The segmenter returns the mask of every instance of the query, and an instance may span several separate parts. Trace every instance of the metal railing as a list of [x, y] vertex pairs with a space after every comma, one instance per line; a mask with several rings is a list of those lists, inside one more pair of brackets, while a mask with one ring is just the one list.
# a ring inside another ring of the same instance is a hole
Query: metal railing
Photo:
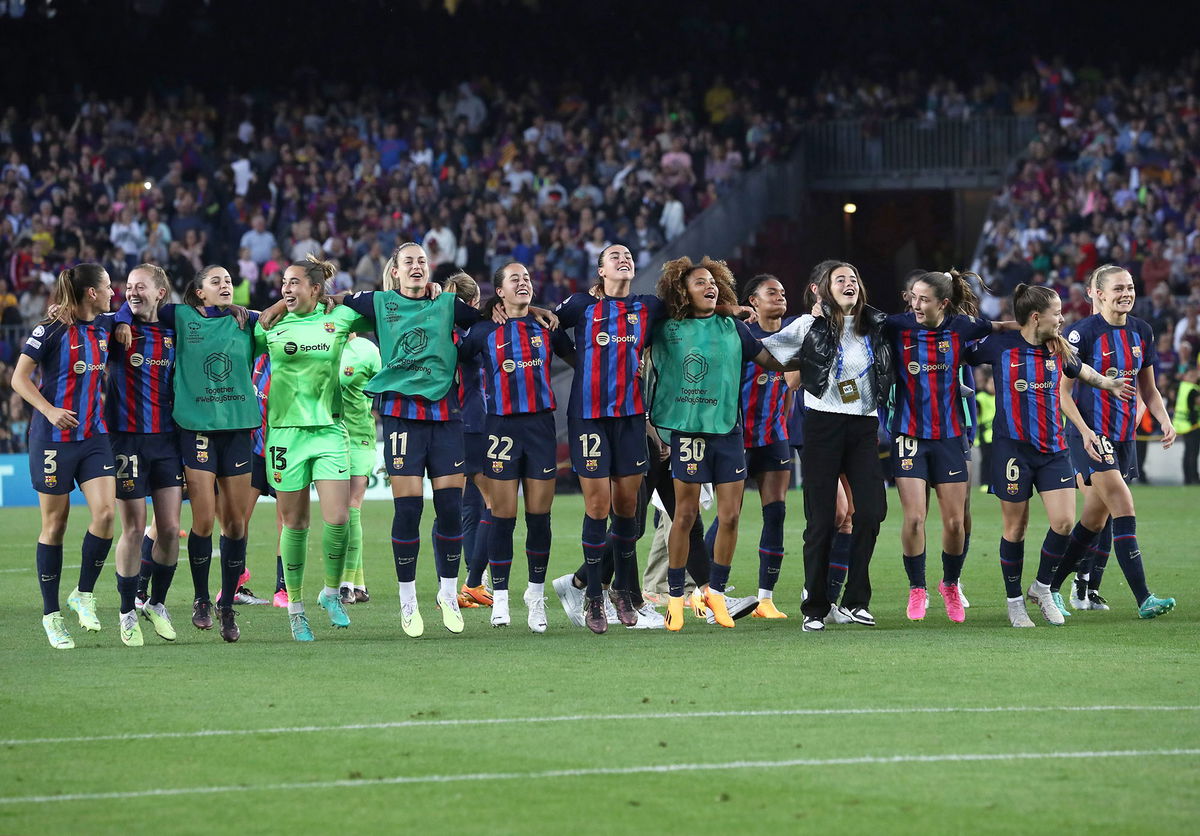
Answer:
[[809, 176], [815, 180], [843, 177], [904, 177], [957, 172], [1000, 176], [1014, 156], [1027, 145], [1035, 130], [1035, 120], [1031, 117], [1006, 116], [932, 120], [914, 119], [893, 121], [843, 120], [809, 124], [801, 132]]

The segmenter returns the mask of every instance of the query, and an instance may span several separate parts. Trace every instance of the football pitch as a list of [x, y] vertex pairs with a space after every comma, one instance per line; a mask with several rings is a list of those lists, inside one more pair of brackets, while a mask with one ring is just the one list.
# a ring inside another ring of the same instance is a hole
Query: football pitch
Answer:
[[[824, 827], [881, 833], [1188, 832], [1200, 814], [1200, 523], [1196, 488], [1137, 488], [1140, 539], [1152, 591], [1179, 600], [1175, 613], [1141, 622], [1114, 556], [1103, 587], [1112, 611], [1075, 613], [1061, 629], [1048, 626], [1033, 607], [1036, 630], [1008, 627], [998, 564], [999, 512], [995, 498], [973, 495], [974, 533], [962, 583], [972, 605], [965, 625], [950, 624], [934, 591], [924, 623], [907, 622], [894, 490], [872, 568], [876, 627], [834, 626], [816, 635], [800, 632], [802, 502], [799, 492], [790, 493], [786, 557], [776, 599], [788, 621], [741, 620], [729, 631], [690, 617], [681, 634], [612, 628], [602, 637], [570, 625], [548, 584], [549, 630], [539, 637], [525, 628], [523, 523], [518, 524], [511, 627], [491, 629], [486, 609], [465, 610], [466, 632], [455, 637], [440, 627], [428, 534], [433, 506], [426, 507], [419, 575], [425, 637], [409, 639], [401, 633], [389, 542], [391, 503], [373, 502], [363, 509], [365, 567], [373, 601], [349, 608], [352, 627], [335, 633], [314, 601], [307, 606], [317, 641], [305, 646], [291, 640], [285, 611], [265, 606], [240, 606], [241, 641], [232, 646], [189, 625], [191, 585], [185, 557], [168, 600], [180, 638], [168, 645], [143, 621], [145, 648], [120, 645], [112, 556], [96, 589], [103, 631], [86, 635], [66, 610], [76, 650], [52, 651], [42, 631], [32, 546], [38, 533], [37, 509], [0, 509], [0, 656], [5, 674], [0, 694], [0, 833], [309, 833], [409, 831], [420, 833], [802, 832]], [[555, 506], [550, 578], [578, 565], [581, 498], [564, 495]], [[264, 598], [274, 589], [273, 506], [256, 514], [250, 536], [251, 587]], [[731, 580], [740, 595], [757, 586], [758, 497], [750, 492]], [[67, 539], [62, 602], [75, 583], [85, 509], [75, 507]], [[1035, 499], [1026, 549], [1026, 585], [1034, 572], [1046, 519]], [[929, 581], [936, 587], [940, 536], [931, 522]], [[308, 597], [314, 600], [321, 571], [311, 549]]]

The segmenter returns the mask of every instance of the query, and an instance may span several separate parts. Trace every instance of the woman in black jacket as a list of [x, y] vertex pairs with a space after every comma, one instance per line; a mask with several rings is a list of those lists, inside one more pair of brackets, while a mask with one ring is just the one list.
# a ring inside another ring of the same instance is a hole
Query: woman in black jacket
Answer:
[[886, 403], [892, 382], [893, 358], [890, 345], [883, 335], [885, 314], [866, 305], [866, 293], [856, 268], [846, 262], [830, 261], [820, 264], [812, 289], [818, 298], [820, 317], [807, 314], [764, 341], [764, 347], [785, 364], [799, 355], [805, 396], [805, 443], [801, 453], [806, 521], [804, 552], [807, 598], [802, 605], [804, 631], [821, 631], [832, 604], [827, 593], [830, 548], [835, 529], [835, 512], [839, 473], [846, 474], [855, 506], [850, 565], [839, 615], [855, 623], [873, 626], [875, 622], [868, 608], [870, 601], [869, 565], [880, 525], [886, 514], [886, 499], [878, 456], [878, 408]]

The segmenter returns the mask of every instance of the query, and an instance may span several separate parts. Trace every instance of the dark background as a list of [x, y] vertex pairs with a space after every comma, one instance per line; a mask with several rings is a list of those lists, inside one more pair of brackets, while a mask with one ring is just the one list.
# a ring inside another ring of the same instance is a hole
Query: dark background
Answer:
[[716, 71], [793, 84], [830, 68], [881, 78], [909, 68], [966, 80], [988, 71], [1007, 78], [1029, 69], [1031, 56], [1062, 56], [1073, 64], [1090, 63], [1107, 72], [1180, 56], [1194, 49], [1198, 15], [1188, 4], [1067, 2], [948, 3], [931, 0], [885, 3], [827, 2], [728, 2], [724, 0], [461, 0], [452, 16], [441, 2], [364, 0], [30, 0], [23, 19], [0, 18], [0, 40], [4, 65], [0, 87], [7, 103], [18, 104], [36, 94], [69, 95], [80, 87], [116, 96], [147, 85], [164, 92], [187, 82], [216, 93], [230, 86], [269, 86], [316, 76], [388, 86], [415, 80], [438, 87], [478, 74], [514, 81], [529, 77], [599, 84], [604, 76], [689, 71], [703, 77]]

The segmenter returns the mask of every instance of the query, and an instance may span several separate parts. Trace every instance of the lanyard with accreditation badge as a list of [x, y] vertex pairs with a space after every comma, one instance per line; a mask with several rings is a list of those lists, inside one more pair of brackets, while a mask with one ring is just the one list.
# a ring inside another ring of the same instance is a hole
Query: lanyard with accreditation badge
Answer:
[[874, 351], [869, 335], [864, 338], [869, 360], [867, 367], [852, 379], [842, 379], [844, 363], [844, 349], [840, 339], [838, 344], [837, 357], [836, 378], [838, 382], [838, 389], [843, 403], [852, 403], [860, 400], [860, 390], [858, 384], [858, 379], [865, 376], [874, 365], [875, 359]]

